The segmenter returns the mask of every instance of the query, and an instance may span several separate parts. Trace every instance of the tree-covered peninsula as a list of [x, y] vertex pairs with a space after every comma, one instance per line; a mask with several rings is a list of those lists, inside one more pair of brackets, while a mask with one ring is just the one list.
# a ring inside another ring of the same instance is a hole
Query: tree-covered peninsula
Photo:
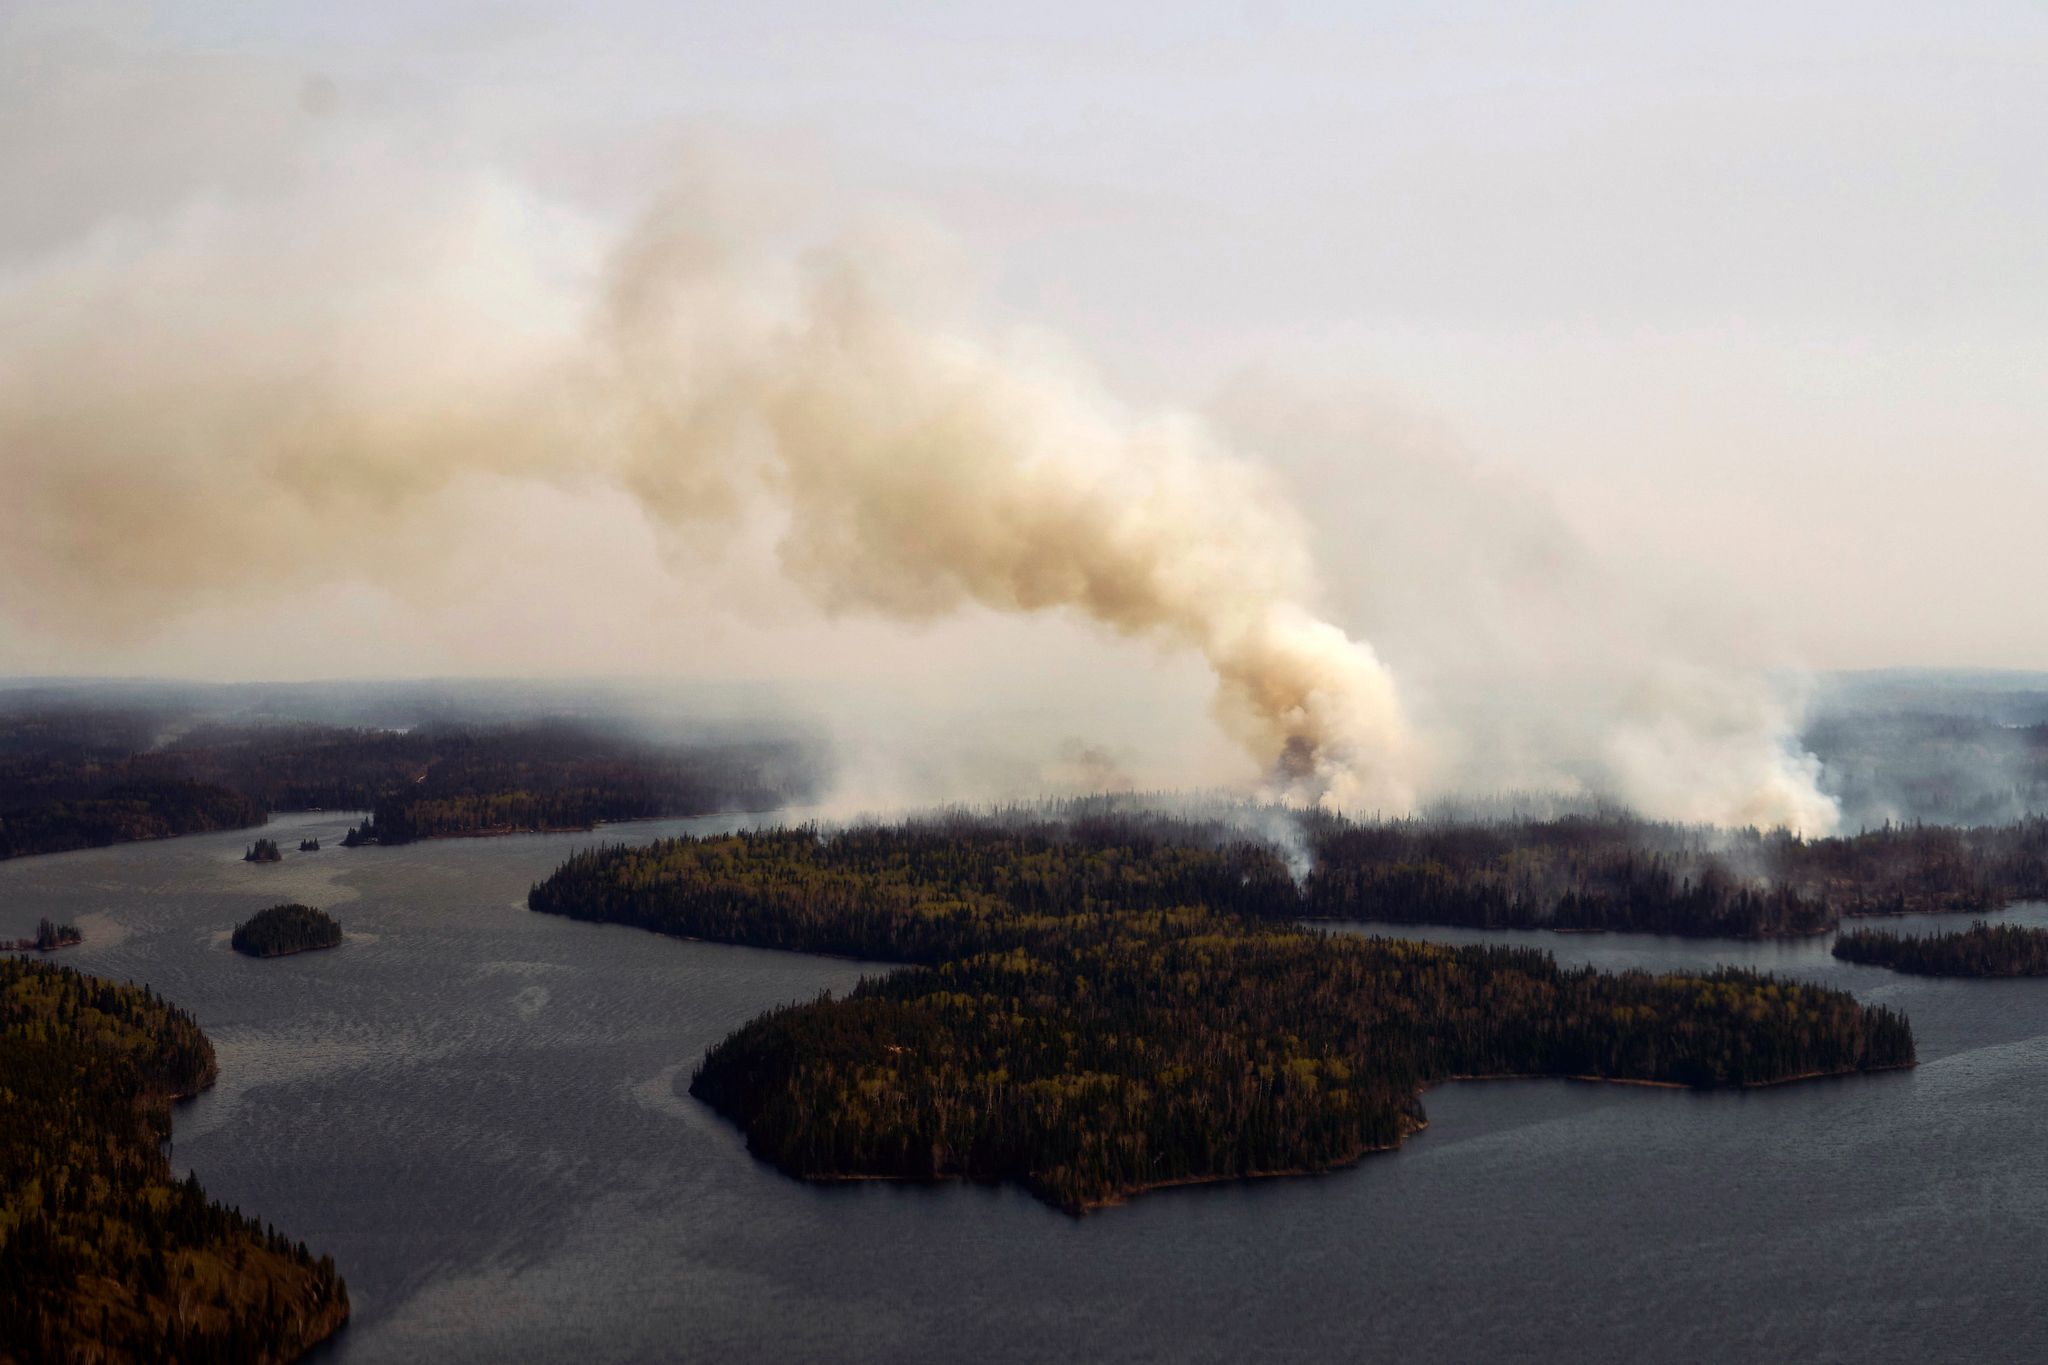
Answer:
[[340, 924], [321, 910], [300, 903], [274, 905], [259, 912], [232, 930], [231, 945], [235, 951], [254, 957], [267, 958], [338, 946], [344, 937]]
[[340, 1327], [349, 1313], [346, 1287], [332, 1264], [251, 1217], [208, 1200], [195, 1179], [175, 1180], [162, 1147], [170, 1133], [170, 1102], [211, 1085], [216, 1073], [213, 1049], [192, 1019], [149, 991], [22, 959], [0, 959], [0, 1361], [281, 1361], [297, 1357]]
[[1164, 1184], [1331, 1169], [1393, 1144], [1422, 1123], [1421, 1088], [1464, 1076], [1553, 1076], [1693, 1086], [1737, 1086], [1911, 1065], [1915, 1050], [1906, 1019], [1838, 992], [1737, 971], [1681, 976], [1566, 970], [1540, 950], [1430, 945], [1325, 934], [1293, 923], [1293, 881], [1272, 851], [1153, 819], [1037, 824], [954, 819], [822, 835], [807, 829], [746, 833], [580, 853], [530, 894], [532, 909], [724, 941], [918, 964], [752, 1021], [706, 1054], [691, 1091], [740, 1123], [754, 1152], [801, 1177], [1017, 1180], [1057, 1205], [1077, 1211]]
[[1844, 960], [1918, 975], [1968, 977], [2011, 977], [2048, 976], [2048, 930], [2011, 925], [1991, 926], [1979, 920], [1967, 930], [1922, 936], [1864, 929], [1842, 933], [1833, 947], [1833, 955]]

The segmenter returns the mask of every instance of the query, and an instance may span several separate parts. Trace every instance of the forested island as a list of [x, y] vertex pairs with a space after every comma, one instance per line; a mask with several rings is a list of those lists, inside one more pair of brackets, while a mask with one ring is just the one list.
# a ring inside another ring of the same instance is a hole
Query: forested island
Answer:
[[1842, 933], [1833, 946], [1833, 955], [1840, 959], [1917, 975], [1967, 977], [2011, 977], [2048, 976], [2048, 930], [2010, 925], [1993, 926], [1980, 921], [1963, 931], [1921, 936], [1863, 929]]
[[2048, 820], [2031, 819], [2000, 827], [1890, 826], [1852, 836], [1807, 840], [1784, 832], [1732, 831], [1650, 822], [1614, 811], [1552, 818], [1422, 818], [1370, 821], [1311, 811], [1240, 808], [1221, 814], [1173, 814], [1140, 797], [1056, 802], [990, 814], [983, 823], [1104, 831], [1160, 844], [1212, 850], [1246, 842], [1249, 827], [1272, 849], [1294, 837], [1300, 882], [1269, 851], [1262, 869], [1237, 886], [1204, 892], [1266, 919], [1352, 921], [1585, 931], [1607, 930], [1743, 938], [1811, 936], [1865, 915], [1995, 909], [2015, 900], [2048, 897]]
[[258, 838], [244, 856], [244, 861], [255, 863], [274, 863], [282, 860], [282, 852], [276, 841], [265, 838]]
[[195, 1179], [174, 1180], [163, 1147], [170, 1134], [170, 1102], [211, 1085], [217, 1072], [212, 1048], [192, 1019], [143, 988], [112, 983], [52, 965], [0, 958], [0, 1298], [0, 1361], [271, 1361], [293, 1359], [338, 1329], [349, 1315], [347, 1288], [331, 1262], [256, 1220], [208, 1199]]
[[1398, 1142], [1423, 1121], [1418, 1092], [1432, 1083], [1469, 1076], [1551, 1076], [1692, 1086], [1739, 1086], [1912, 1065], [1915, 1049], [1906, 1019], [1838, 992], [1734, 970], [1678, 977], [1563, 969], [1540, 950], [1443, 946], [1325, 934], [1292, 922], [1301, 901], [1286, 867], [1269, 849], [1166, 818], [1107, 817], [1058, 822], [943, 819], [823, 835], [812, 829], [755, 832], [580, 853], [530, 893], [532, 909], [722, 941], [918, 964], [753, 1021], [709, 1051], [690, 1090], [741, 1125], [753, 1152], [804, 1178], [1015, 1179], [1058, 1206], [1079, 1211], [1166, 1184], [1331, 1169]]
[[234, 928], [230, 943], [235, 951], [260, 959], [338, 946], [343, 940], [342, 926], [322, 911], [302, 904], [290, 903], [266, 908]]
[[14, 940], [10, 942], [0, 941], [0, 950], [48, 952], [82, 942], [82, 934], [75, 926], [58, 924], [46, 917], [39, 919], [35, 934], [31, 937]]

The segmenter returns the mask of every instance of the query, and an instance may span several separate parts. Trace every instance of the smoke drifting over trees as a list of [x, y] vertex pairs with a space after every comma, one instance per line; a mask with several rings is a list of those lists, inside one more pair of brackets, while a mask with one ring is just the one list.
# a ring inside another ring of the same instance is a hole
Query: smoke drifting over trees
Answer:
[[[458, 613], [469, 589], [524, 572], [526, 632], [539, 638], [598, 593], [629, 590], [578, 567], [575, 546], [644, 541], [674, 590], [719, 583], [718, 557], [763, 557], [823, 615], [935, 624], [968, 615], [1055, 616], [1202, 660], [1213, 677], [1213, 719], [1247, 757], [1240, 779], [1285, 798], [1391, 812], [1454, 786], [1558, 784], [1616, 795], [1658, 816], [1830, 829], [1836, 812], [1790, 738], [1794, 715], [1745, 675], [1647, 657], [1584, 695], [1569, 754], [1492, 741], [1553, 730], [1562, 702], [1518, 723], [1511, 705], [1446, 707], [1425, 666], [1411, 688], [1331, 605], [1342, 597], [1312, 561], [1309, 528], [1269, 472], [1188, 412], [1135, 410], [1115, 400], [1054, 343], [983, 324], [929, 231], [768, 201], [758, 177], [683, 161], [667, 189], [628, 214], [591, 212], [488, 155], [389, 117], [349, 122], [330, 93], [289, 105], [300, 132], [248, 134], [260, 173], [155, 187], [142, 210], [39, 219], [33, 245], [7, 244], [0, 313], [0, 629], [88, 649], [142, 637], [194, 612], [223, 616], [346, 581]], [[177, 87], [215, 141], [241, 136], [227, 111], [278, 92], [211, 74], [205, 89]], [[577, 531], [527, 566], [503, 564], [503, 542], [559, 515]], [[1518, 658], [1504, 655], [1488, 695], [1512, 701]]]

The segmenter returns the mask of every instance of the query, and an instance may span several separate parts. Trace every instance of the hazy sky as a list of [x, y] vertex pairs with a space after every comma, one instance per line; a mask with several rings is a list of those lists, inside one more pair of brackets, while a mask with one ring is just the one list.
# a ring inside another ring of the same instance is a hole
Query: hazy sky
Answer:
[[[1003, 321], [1060, 333], [1129, 400], [1205, 409], [1251, 373], [1356, 403], [1507, 503], [1526, 503], [1619, 578], [1672, 585], [1675, 613], [1712, 602], [1773, 642], [1772, 661], [1836, 667], [1907, 663], [2048, 667], [2039, 594], [2048, 570], [2048, 160], [2048, 8], [2040, 4], [1392, 5], [831, 3], [498, 5], [208, 3], [104, 7], [13, 2], [0, 18], [0, 282], [106, 232], [192, 202], [262, 195], [308, 170], [299, 125], [408, 128], [422, 157], [502, 166], [598, 224], [634, 211], [678, 142], [713, 136], [841, 198], [904, 207], [945, 227]], [[191, 642], [233, 635], [234, 611], [214, 604], [211, 631], [110, 652], [0, 623], [0, 672], [139, 665], [209, 671]], [[382, 626], [342, 637], [368, 668], [284, 631], [239, 667], [275, 672], [383, 671], [498, 663], [491, 650], [394, 645]], [[1321, 457], [1303, 499], [1336, 553], [1323, 573], [1345, 598], [1344, 529], [1323, 506], [1372, 498], [1370, 464]], [[218, 79], [271, 93], [221, 105], [196, 97]], [[634, 624], [602, 612], [582, 624], [593, 638]], [[1254, 452], [1299, 474], [1288, 449]]]

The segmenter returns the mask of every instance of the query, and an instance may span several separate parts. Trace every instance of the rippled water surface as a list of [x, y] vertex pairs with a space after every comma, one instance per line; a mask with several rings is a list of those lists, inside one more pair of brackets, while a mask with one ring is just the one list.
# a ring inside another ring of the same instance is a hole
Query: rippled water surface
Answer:
[[[2048, 1233], [2048, 981], [1928, 981], [1835, 962], [1825, 940], [1755, 945], [1644, 937], [1409, 931], [1434, 940], [1532, 942], [1574, 962], [1665, 970], [1729, 962], [1838, 985], [1911, 1015], [1923, 1064], [1913, 1072], [1718, 1095], [1561, 1082], [1461, 1083], [1427, 1095], [1431, 1127], [1400, 1150], [1331, 1176], [1167, 1191], [1076, 1221], [1008, 1188], [801, 1185], [750, 1159], [737, 1132], [683, 1093], [702, 1050], [762, 1008], [855, 983], [860, 964], [681, 941], [527, 913], [523, 894], [574, 848], [718, 824], [662, 821], [581, 834], [340, 850], [345, 818], [310, 814], [273, 821], [282, 865], [242, 864], [243, 833], [0, 863], [0, 938], [27, 932], [41, 913], [80, 924], [88, 941], [59, 959], [91, 972], [146, 982], [194, 1012], [220, 1051], [220, 1085], [177, 1112], [174, 1164], [197, 1170], [208, 1189], [334, 1254], [349, 1279], [358, 1313], [326, 1358], [356, 1362], [451, 1360], [1238, 1360], [1882, 1361], [2048, 1359], [2048, 1306], [2037, 1284]], [[328, 907], [348, 930], [343, 948], [259, 963], [228, 950], [227, 930], [254, 910], [286, 898]], [[2005, 918], [2048, 924], [2048, 907], [2023, 907]], [[289, 852], [309, 833], [329, 844], [318, 855]]]

